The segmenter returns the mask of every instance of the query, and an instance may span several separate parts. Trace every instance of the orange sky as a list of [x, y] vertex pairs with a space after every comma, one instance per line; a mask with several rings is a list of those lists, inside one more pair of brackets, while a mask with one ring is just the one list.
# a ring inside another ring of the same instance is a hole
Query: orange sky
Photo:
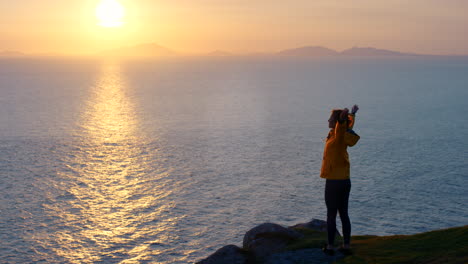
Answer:
[[17, 50], [29, 53], [45, 53], [52, 52], [72, 54], [91, 54], [103, 50], [149, 42], [154, 42], [181, 52], [207, 52], [218, 49], [236, 52], [251, 52], [272, 51], [308, 45], [320, 45], [339, 50], [355, 46], [370, 46], [407, 52], [439, 54], [468, 54], [468, 0], [352, 0], [347, 1], [329, 0], [187, 0], [118, 0], [126, 7], [125, 27], [108, 29], [99, 27], [95, 17], [95, 8], [100, 0], [0, 0], [0, 50]]

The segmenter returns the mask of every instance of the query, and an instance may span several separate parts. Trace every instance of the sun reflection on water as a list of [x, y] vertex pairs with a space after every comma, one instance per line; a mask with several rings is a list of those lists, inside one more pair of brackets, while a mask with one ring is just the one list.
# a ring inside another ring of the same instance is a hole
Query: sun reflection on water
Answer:
[[170, 210], [171, 202], [162, 202], [171, 192], [156, 184], [157, 180], [166, 177], [169, 172], [155, 172], [154, 163], [149, 165], [149, 154], [153, 160], [158, 148], [149, 148], [139, 128], [139, 120], [135, 105], [128, 93], [128, 88], [117, 64], [105, 64], [102, 69], [102, 73], [95, 86], [91, 88], [89, 99], [86, 103], [80, 119], [80, 129], [75, 137], [78, 141], [73, 144], [73, 151], [64, 158], [68, 170], [60, 172], [59, 176], [68, 185], [64, 195], [58, 197], [54, 203], [43, 205], [61, 218], [60, 227], [55, 235], [60, 247], [53, 249], [55, 253], [71, 262], [79, 263], [106, 262], [135, 262], [152, 259], [147, 248], [158, 241], [153, 239], [161, 232], [175, 224], [177, 218], [169, 218], [151, 225], [145, 224], [155, 219], [165, 219], [164, 214]]

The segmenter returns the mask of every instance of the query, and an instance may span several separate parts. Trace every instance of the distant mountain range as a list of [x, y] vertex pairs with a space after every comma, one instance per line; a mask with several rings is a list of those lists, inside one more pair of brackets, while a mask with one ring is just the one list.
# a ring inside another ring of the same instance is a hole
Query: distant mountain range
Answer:
[[9, 50], [5, 51], [0, 51], [0, 58], [15, 58], [32, 56], [37, 57], [57, 57], [66, 56], [66, 55], [58, 53], [40, 53], [28, 54], [18, 51], [12, 51]]
[[381, 49], [378, 49], [370, 47], [362, 48], [364, 47], [355, 47], [345, 50], [340, 53], [341, 55], [350, 56], [414, 56], [419, 54], [408, 53], [404, 53], [393, 51]]
[[25, 56], [25, 54], [21, 52], [17, 51], [0, 51], [0, 57], [18, 57]]
[[276, 53], [277, 55], [284, 56], [305, 56], [309, 57], [324, 56], [335, 56], [340, 54], [336, 51], [328, 48], [317, 46], [305, 46], [307, 47], [303, 47], [291, 49], [282, 50], [282, 51]]
[[[258, 56], [272, 56], [270, 55], [278, 56], [301, 57], [320, 57], [343, 56], [364, 56], [368, 57], [377, 56], [415, 56], [416, 54], [393, 51], [368, 47], [354, 47], [340, 52], [325, 47], [317, 46], [307, 46], [303, 47], [283, 50], [275, 53], [264, 53]], [[187, 54], [180, 53], [168, 48], [159, 45], [155, 43], [148, 43], [135, 46], [127, 47], [101, 52], [100, 55], [117, 56], [155, 57], [166, 56], [182, 56]], [[221, 57], [241, 55], [250, 55], [248, 54], [235, 54], [221, 50], [216, 50], [211, 52], [202, 54], [191, 54], [197, 56], [210, 56]]]
[[218, 56], [221, 57], [230, 56], [234, 56], [235, 54], [225, 51], [221, 50], [216, 50], [211, 52], [210, 52], [205, 55], [210, 56], [216, 56], [214, 57]]
[[282, 56], [289, 56], [312, 57], [320, 57], [341, 56], [345, 56], [356, 57], [361, 56], [370, 57], [393, 56], [415, 56], [419, 54], [407, 53], [402, 53], [400, 52], [374, 48], [370, 47], [355, 47], [348, 49], [344, 50], [340, 52], [327, 48], [318, 46], [308, 46], [304, 47], [284, 50], [275, 54]]
[[[216, 50], [211, 52], [199, 54], [189, 54], [177, 52], [169, 48], [153, 43], [146, 43], [133, 46], [129, 46], [110, 50], [103, 51], [95, 55], [101, 56], [120, 57], [158, 57], [181, 56], [206, 56], [215, 57], [238, 56], [272, 56], [313, 58], [318, 57], [393, 57], [416, 56], [437, 56], [437, 55], [406, 53], [370, 47], [355, 47], [341, 51], [341, 52], [321, 46], [306, 46], [297, 48], [281, 50], [281, 51], [273, 53], [266, 53], [236, 54], [220, 50]], [[11, 57], [34, 56], [46, 56], [46, 54], [35, 54], [31, 55], [16, 51], [0, 51], [0, 57]]]

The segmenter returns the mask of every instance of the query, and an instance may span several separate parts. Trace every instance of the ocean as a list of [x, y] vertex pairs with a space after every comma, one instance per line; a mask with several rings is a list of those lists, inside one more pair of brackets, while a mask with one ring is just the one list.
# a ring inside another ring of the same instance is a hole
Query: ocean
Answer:
[[311, 59], [260, 57], [193, 58], [144, 60], [112, 60], [61, 58], [0, 59], [0, 258], [2, 263], [190, 263], [205, 257], [226, 244], [240, 245], [245, 232], [261, 223], [272, 222], [287, 226], [317, 218], [325, 220], [324, 181], [319, 176], [324, 144], [328, 131], [328, 119], [331, 109], [359, 105], [355, 128], [362, 140], [350, 150], [352, 187], [349, 206], [353, 235], [371, 234], [376, 235], [409, 234], [468, 224], [468, 102], [468, 58], [442, 57]]

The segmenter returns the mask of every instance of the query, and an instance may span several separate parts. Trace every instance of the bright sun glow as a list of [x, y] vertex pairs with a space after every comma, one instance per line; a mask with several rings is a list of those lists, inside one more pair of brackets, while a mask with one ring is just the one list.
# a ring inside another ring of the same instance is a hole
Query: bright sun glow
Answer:
[[116, 0], [101, 0], [101, 1], [96, 8], [96, 16], [98, 20], [98, 25], [104, 27], [121, 27], [124, 23], [123, 19], [125, 15], [125, 7]]

